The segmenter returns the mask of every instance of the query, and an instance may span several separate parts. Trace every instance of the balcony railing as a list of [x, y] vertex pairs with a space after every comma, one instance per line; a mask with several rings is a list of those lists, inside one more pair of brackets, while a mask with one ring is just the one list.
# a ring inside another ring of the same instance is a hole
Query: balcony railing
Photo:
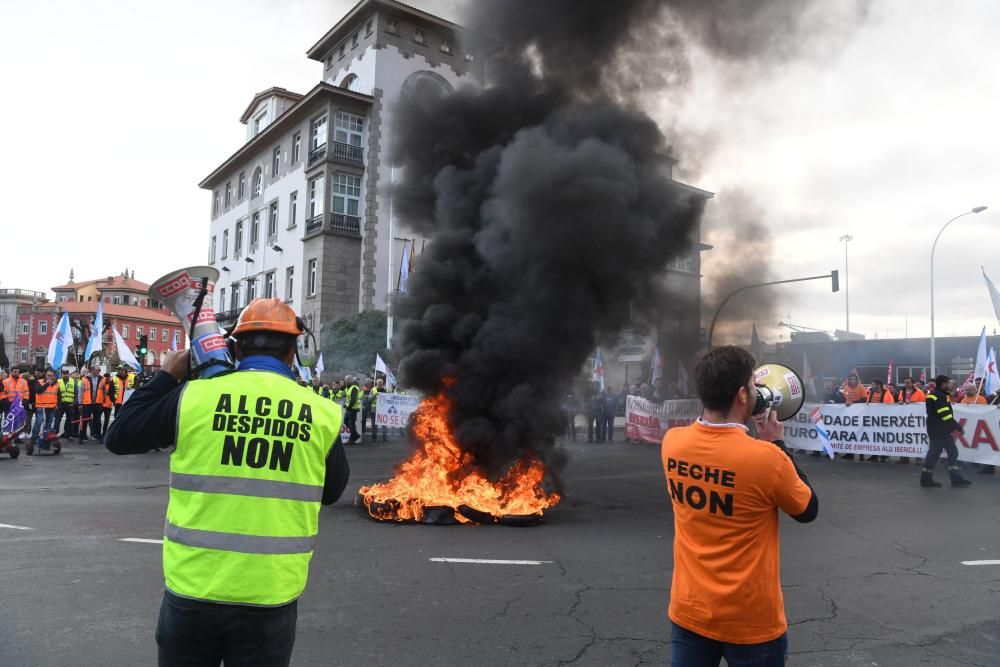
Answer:
[[[350, 163], [361, 164], [363, 161], [363, 151], [361, 147], [339, 142], [334, 142], [329, 155], [331, 158]], [[323, 144], [309, 151], [308, 165], [311, 166], [322, 160], [327, 159], [328, 148], [327, 144]]]
[[341, 233], [346, 233], [352, 235], [360, 235], [360, 217], [336, 213], [327, 212], [307, 219], [306, 224], [306, 235], [311, 234], [320, 230]]
[[228, 324], [236, 322], [243, 308], [238, 308], [214, 314], [219, 324], [224, 326]]
[[333, 145], [333, 157], [352, 162], [362, 163], [363, 159], [363, 152], [361, 147], [343, 143], [335, 142]]

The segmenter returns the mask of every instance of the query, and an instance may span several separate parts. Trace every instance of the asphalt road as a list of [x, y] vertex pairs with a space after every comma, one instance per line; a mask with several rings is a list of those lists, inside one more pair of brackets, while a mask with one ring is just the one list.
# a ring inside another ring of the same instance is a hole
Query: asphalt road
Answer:
[[[400, 442], [348, 450], [354, 473], [344, 500], [322, 511], [319, 538], [307, 592], [300, 602], [294, 665], [616, 665], [665, 664], [669, 658], [667, 605], [671, 568], [672, 519], [656, 445], [569, 443], [568, 493], [543, 526], [533, 528], [396, 526], [363, 519], [351, 504], [360, 485], [384, 477], [406, 450]], [[820, 519], [810, 525], [783, 522], [783, 571], [792, 665], [1000, 665], [1000, 565], [963, 566], [962, 561], [1000, 559], [1000, 478], [975, 475], [972, 489], [920, 489], [917, 466], [805, 459], [804, 464], [820, 496]], [[123, 538], [160, 539], [167, 496], [167, 453], [116, 458], [98, 446], [69, 444], [60, 457], [0, 458], [0, 665], [155, 665], [154, 627], [162, 590], [160, 549], [157, 544], [122, 542]], [[552, 561], [535, 566], [434, 562], [431, 557]]]

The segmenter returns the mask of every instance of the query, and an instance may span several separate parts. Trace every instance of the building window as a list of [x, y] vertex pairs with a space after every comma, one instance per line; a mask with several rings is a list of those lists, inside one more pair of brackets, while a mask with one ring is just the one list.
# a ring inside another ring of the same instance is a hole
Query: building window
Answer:
[[277, 240], [276, 239], [278, 228], [278, 201], [270, 203], [268, 217], [268, 237], [269, 241]]
[[298, 162], [300, 158], [301, 136], [298, 132], [293, 135], [292, 144], [292, 157], [291, 161], [293, 164]]
[[249, 252], [253, 252], [257, 247], [259, 239], [260, 215], [260, 211], [258, 211], [253, 214], [250, 229]]
[[247, 303], [248, 303], [257, 297], [257, 277], [247, 278]]
[[336, 142], [347, 144], [358, 147], [362, 146], [362, 136], [364, 129], [364, 118], [349, 113], [337, 112], [335, 115], [335, 127], [334, 138]]
[[112, 304], [117, 305], [121, 305], [122, 303], [122, 296], [120, 295], [116, 295], [112, 297]]
[[339, 46], [338, 53], [338, 60], [342, 59], [345, 57], [346, 51], [346, 45], [342, 44]]
[[389, 34], [399, 35], [400, 26], [399, 25], [399, 20], [391, 18], [387, 20], [387, 25], [386, 29]]
[[136, 329], [136, 337], [138, 341], [143, 335], [144, 331], [142, 326], [137, 326]]
[[309, 181], [309, 197], [307, 214], [308, 219], [312, 219], [323, 214], [324, 210], [323, 204], [324, 194], [324, 176], [321, 175]]
[[240, 172], [238, 179], [238, 184], [237, 199], [242, 200], [245, 195], [245, 187], [246, 181], [245, 176], [245, 172]]
[[360, 33], [359, 32], [355, 32], [352, 36], [351, 43], [352, 41], [351, 45], [352, 49], [358, 46]]
[[325, 59], [324, 58], [325, 69], [329, 70], [332, 66], [332, 54], [328, 54], [330, 55], [327, 55]]
[[28, 321], [23, 321], [21, 324], [21, 334], [25, 335], [29, 334], [30, 330], [30, 322]]
[[293, 302], [294, 272], [294, 267], [289, 267], [286, 269], [285, 298], [286, 302]]
[[359, 213], [359, 207], [361, 187], [361, 179], [357, 176], [337, 173], [333, 176], [332, 211], [336, 213], [358, 217]]
[[231, 181], [226, 183], [225, 190], [225, 197], [224, 204], [227, 209], [231, 206], [232, 196], [232, 186]]
[[262, 171], [259, 166], [255, 171], [253, 176], [252, 189], [252, 194], [251, 199], [256, 198], [260, 196], [262, 192]]
[[161, 342], [163, 343], [167, 342], [168, 332], [167, 328], [163, 328], [161, 332]]
[[242, 251], [243, 225], [243, 219], [236, 222], [234, 242], [234, 256], [238, 259]]
[[217, 189], [213, 194], [213, 203], [212, 212], [213, 216], [218, 215], [220, 204], [220, 193]]
[[419, 28], [415, 28], [414, 31], [413, 41], [419, 44], [426, 44], [426, 33], [423, 29]]
[[219, 305], [218, 310], [222, 311], [226, 310], [226, 288], [222, 287], [219, 291]]
[[271, 171], [271, 175], [273, 179], [277, 177], [280, 165], [280, 160], [281, 150], [279, 145], [273, 149], [272, 154]]
[[22, 348], [20, 351], [20, 361], [21, 363], [25, 363], [27, 362], [27, 358], [28, 352], [27, 348]]
[[221, 257], [222, 259], [226, 259], [228, 255], [229, 235], [229, 230], [227, 229], [223, 231]]
[[151, 342], [155, 342], [156, 338], [156, 328], [154, 327], [150, 327], [148, 337]]
[[372, 34], [373, 28], [373, 19], [372, 21], [371, 19], [366, 22], [365, 26], [366, 36], [370, 36]]
[[39, 327], [38, 331], [39, 335], [46, 335], [48, 332], [48, 322], [44, 320], [39, 320]]
[[123, 339], [127, 339], [129, 337], [130, 327], [127, 323], [122, 325], [122, 330], [121, 334]]
[[216, 246], [217, 236], [212, 236], [210, 246], [209, 260], [209, 264], [214, 264], [216, 260]]
[[308, 261], [307, 276], [307, 294], [313, 297], [316, 293], [317, 265], [317, 259], [312, 259]]
[[275, 297], [274, 293], [275, 277], [274, 272], [270, 272], [265, 275], [264, 282], [264, 297], [269, 299]]
[[253, 135], [256, 136], [262, 131], [265, 126], [266, 112], [261, 114], [254, 118], [253, 123]]
[[230, 310], [237, 310], [240, 306], [240, 287], [238, 283], [234, 283], [231, 287], [231, 301]]
[[327, 116], [324, 114], [311, 120], [310, 129], [310, 149], [315, 150], [327, 144]]
[[440, 47], [440, 51], [446, 54], [452, 54], [452, 46], [450, 40], [443, 40]]
[[289, 221], [288, 228], [290, 229], [295, 227], [297, 223], [297, 191], [295, 191], [290, 194], [289, 201]]

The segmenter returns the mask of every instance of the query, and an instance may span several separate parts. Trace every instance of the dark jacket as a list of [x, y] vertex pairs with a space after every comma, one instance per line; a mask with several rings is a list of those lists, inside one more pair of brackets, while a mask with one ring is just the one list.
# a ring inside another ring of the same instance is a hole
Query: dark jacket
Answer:
[[[122, 455], [148, 452], [155, 448], [176, 444], [179, 401], [183, 385], [167, 373], [160, 371], [145, 385], [136, 389], [130, 399], [121, 406], [121, 410], [104, 437], [104, 445], [113, 453]], [[338, 437], [327, 458], [322, 504], [327, 505], [336, 502], [344, 491], [349, 477], [350, 469], [343, 446]]]
[[961, 425], [954, 416], [950, 395], [936, 388], [926, 396], [925, 402], [927, 417], [927, 428], [929, 437], [950, 437], [953, 432], [963, 433], [964, 431]]
[[845, 398], [843, 394], [835, 388], [833, 391], [825, 393], [823, 400], [824, 403], [829, 404], [841, 404], [845, 403]]

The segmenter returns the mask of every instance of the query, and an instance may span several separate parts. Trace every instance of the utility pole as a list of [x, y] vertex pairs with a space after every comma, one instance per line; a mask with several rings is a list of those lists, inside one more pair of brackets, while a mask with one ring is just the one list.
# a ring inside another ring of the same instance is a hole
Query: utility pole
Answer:
[[845, 243], [845, 305], [845, 329], [849, 334], [850, 330], [849, 307], [849, 279], [848, 256], [848, 243], [853, 240], [853, 236], [849, 235], [842, 235], [839, 240]]

